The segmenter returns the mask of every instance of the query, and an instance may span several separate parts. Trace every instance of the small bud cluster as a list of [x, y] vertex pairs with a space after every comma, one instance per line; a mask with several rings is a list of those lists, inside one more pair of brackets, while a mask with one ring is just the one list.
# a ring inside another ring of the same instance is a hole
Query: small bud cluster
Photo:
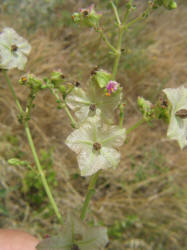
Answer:
[[80, 9], [80, 11], [73, 14], [72, 17], [72, 18], [75, 23], [89, 27], [97, 28], [99, 25], [99, 20], [101, 16], [101, 14], [97, 13], [94, 8], [94, 6], [93, 4], [87, 8], [84, 8]]
[[29, 75], [25, 75], [21, 77], [19, 81], [20, 85], [23, 85], [28, 87], [33, 91], [31, 92], [36, 93], [45, 88], [45, 87], [42, 80], [37, 78], [33, 75], [31, 74], [27, 74]]
[[175, 9], [177, 8], [177, 4], [175, 0], [153, 0], [152, 2], [154, 10], [155, 9], [159, 7], [159, 6], [163, 6], [167, 9], [170, 10]]

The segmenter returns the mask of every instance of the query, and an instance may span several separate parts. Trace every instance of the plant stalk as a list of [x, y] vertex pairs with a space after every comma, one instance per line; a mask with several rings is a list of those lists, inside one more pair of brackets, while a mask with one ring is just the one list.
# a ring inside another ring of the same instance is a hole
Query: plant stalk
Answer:
[[[30, 147], [33, 155], [34, 160], [41, 178], [42, 183], [45, 190], [47, 194], [49, 200], [59, 221], [63, 224], [63, 220], [61, 215], [58, 209], [55, 201], [53, 197], [50, 189], [48, 184], [44, 173], [38, 157], [31, 134], [28, 122], [24, 122], [25, 131], [26, 133], [29, 144]], [[5, 76], [8, 84], [10, 88], [12, 94], [18, 107], [20, 113], [23, 113], [23, 110], [17, 97], [11, 82], [8, 76], [7, 72], [5, 72]]]
[[91, 199], [91, 198], [95, 192], [95, 187], [100, 171], [97, 172], [93, 175], [92, 176], [88, 187], [88, 191], [83, 205], [80, 218], [81, 218], [82, 222], [83, 221], [86, 215], [88, 208], [89, 203]]
[[120, 24], [119, 29], [118, 41], [117, 46], [117, 51], [113, 67], [112, 76], [114, 80], [115, 80], [117, 73], [120, 59], [121, 55], [121, 47], [122, 41], [124, 30], [124, 28], [123, 30], [121, 25]]

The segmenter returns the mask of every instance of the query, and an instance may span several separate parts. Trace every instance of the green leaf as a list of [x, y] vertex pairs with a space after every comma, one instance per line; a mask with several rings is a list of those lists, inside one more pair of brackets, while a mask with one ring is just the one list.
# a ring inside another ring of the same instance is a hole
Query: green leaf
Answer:
[[102, 88], [106, 87], [110, 80], [112, 80], [112, 74], [109, 73], [103, 70], [98, 70], [100, 71], [96, 71], [95, 76], [94, 74], [93, 79], [95, 79], [100, 88]]

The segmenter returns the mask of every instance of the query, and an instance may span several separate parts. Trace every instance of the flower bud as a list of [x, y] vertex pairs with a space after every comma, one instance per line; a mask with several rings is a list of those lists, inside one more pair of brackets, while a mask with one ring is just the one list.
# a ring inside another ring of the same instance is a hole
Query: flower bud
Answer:
[[99, 23], [99, 20], [101, 16], [101, 14], [97, 13], [94, 8], [94, 7], [93, 3], [90, 7], [86, 8], [82, 8], [78, 14], [78, 12], [74, 13], [72, 17], [74, 22], [78, 24], [80, 24], [89, 27], [98, 27]]
[[16, 158], [11, 158], [13, 159], [9, 159], [8, 162], [10, 165], [17, 166], [23, 166], [28, 165], [28, 162], [26, 161], [22, 161]]
[[28, 87], [36, 92], [40, 90], [42, 90], [42, 84], [43, 86], [42, 80], [41, 80], [37, 78], [33, 75], [31, 74], [26, 75], [28, 76], [22, 76], [19, 81], [20, 85], [24, 85]]
[[22, 85], [25, 85], [27, 81], [27, 77], [26, 76], [22, 76], [20, 79], [19, 83]]
[[76, 23], [80, 23], [81, 20], [80, 13], [74, 13], [72, 16], [73, 21]]
[[174, 2], [171, 2], [168, 6], [169, 11], [170, 10], [178, 8], [177, 7], [177, 3], [173, 1]]
[[176, 9], [177, 7], [177, 3], [173, 0], [154, 0], [153, 3], [153, 8], [158, 8], [159, 6], [163, 6], [169, 10]]
[[61, 85], [64, 81], [64, 77], [65, 78], [64, 74], [59, 70], [60, 71], [55, 71], [51, 73], [51, 83], [55, 86], [53, 87], [58, 88], [60, 84]]
[[143, 114], [143, 118], [147, 121], [149, 121], [153, 118], [152, 115], [153, 117], [153, 112], [152, 108], [153, 106], [151, 102], [147, 100], [146, 100], [142, 97], [138, 97], [138, 98], [137, 102], [141, 112]]

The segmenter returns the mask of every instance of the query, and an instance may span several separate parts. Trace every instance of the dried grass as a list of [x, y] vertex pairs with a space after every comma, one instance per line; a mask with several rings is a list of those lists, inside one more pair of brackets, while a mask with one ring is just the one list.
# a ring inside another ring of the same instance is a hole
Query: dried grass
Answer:
[[[137, 129], [129, 136], [128, 143], [121, 148], [122, 159], [120, 165], [116, 171], [110, 170], [102, 173], [97, 186], [97, 191], [91, 202], [89, 214], [93, 220], [101, 221], [108, 226], [113, 225], [115, 221], [124, 221], [130, 215], [136, 215], [138, 219], [132, 226], [125, 229], [122, 234], [122, 240], [112, 240], [108, 249], [158, 249], [180, 250], [185, 249], [186, 243], [187, 224], [186, 179], [187, 174], [186, 165], [187, 159], [186, 150], [180, 151], [177, 144], [166, 139], [166, 126], [161, 122], [155, 122], [151, 127], [146, 124]], [[160, 88], [167, 87], [177, 87], [186, 81], [187, 56], [186, 52], [187, 20], [187, 8], [183, 5], [173, 12], [158, 12], [147, 20], [148, 26], [144, 32], [148, 32], [154, 43], [148, 47], [148, 54], [152, 64], [140, 74], [133, 72], [125, 72], [121, 70], [118, 77], [120, 82], [124, 84], [124, 92], [128, 102], [126, 113], [128, 118], [125, 124], [128, 128], [138, 120], [137, 116], [141, 117], [137, 108], [136, 101], [137, 96], [142, 95], [152, 98], [158, 97]], [[36, 108], [33, 112], [32, 119], [30, 123], [34, 140], [38, 148], [48, 148], [54, 144], [54, 168], [58, 174], [58, 186], [53, 192], [62, 213], [66, 212], [70, 209], [79, 210], [84, 199], [89, 179], [79, 177], [75, 180], [72, 175], [78, 172], [75, 155], [62, 143], [71, 129], [67, 118], [63, 112], [55, 109], [55, 99], [48, 93], [41, 93], [36, 100]], [[52, 29], [45, 33], [41, 30], [28, 36], [32, 46], [32, 52], [26, 69], [40, 77], [47, 75], [53, 70], [61, 68], [70, 79], [79, 79], [83, 85], [95, 63], [95, 56], [98, 46], [105, 48], [94, 32], [88, 31], [81, 33], [73, 29], [67, 28], [60, 34]], [[41, 213], [33, 210], [22, 197], [20, 191], [20, 185], [24, 172], [23, 168], [15, 168], [7, 164], [7, 153], [10, 145], [2, 139], [0, 152], [1, 160], [0, 175], [1, 173], [0, 186], [6, 188], [19, 187], [9, 193], [5, 202], [10, 216], [1, 216], [0, 225], [4, 227], [22, 228], [38, 236], [55, 233], [59, 228], [53, 215], [44, 219]], [[0, 111], [1, 137], [8, 132], [21, 138], [19, 148], [26, 152], [26, 158], [33, 162], [22, 126], [17, 121], [17, 109], [4, 79], [1, 74]], [[28, 91], [16, 84], [20, 74], [13, 70], [10, 75], [13, 80], [19, 98], [24, 105]], [[137, 180], [137, 171], [141, 165], [148, 175], [145, 179]], [[155, 172], [154, 165], [159, 165], [161, 170]], [[161, 83], [165, 78], [169, 78], [165, 85]], [[157, 155], [153, 163], [153, 150]], [[6, 24], [13, 22], [6, 18]], [[164, 156], [164, 162], [161, 162], [161, 156]], [[131, 167], [135, 161], [135, 169]], [[110, 64], [105, 67], [110, 69]], [[164, 171], [165, 166], [168, 170]]]

